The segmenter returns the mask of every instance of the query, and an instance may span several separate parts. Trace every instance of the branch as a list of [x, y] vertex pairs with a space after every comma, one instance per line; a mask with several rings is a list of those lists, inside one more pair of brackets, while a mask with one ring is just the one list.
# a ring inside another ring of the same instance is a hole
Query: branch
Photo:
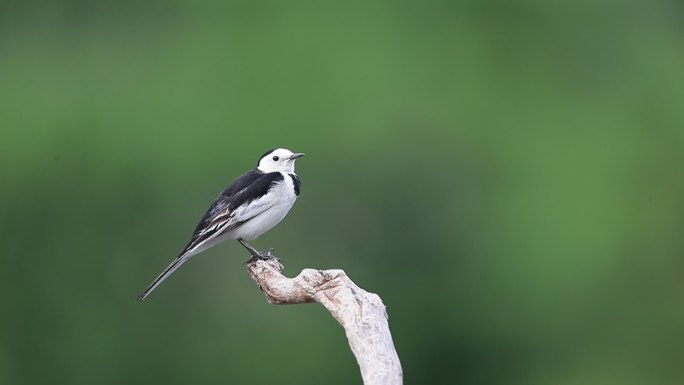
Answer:
[[246, 265], [252, 279], [260, 286], [270, 304], [297, 304], [317, 302], [324, 306], [345, 330], [351, 349], [356, 358], [360, 368], [364, 385], [401, 385], [403, 381], [401, 365], [393, 343], [387, 320], [387, 315], [384, 304], [378, 295], [363, 290], [350, 280], [343, 270], [323, 270], [305, 269], [296, 277], [288, 278], [280, 274], [284, 267], [276, 258], [265, 260], [249, 260]]

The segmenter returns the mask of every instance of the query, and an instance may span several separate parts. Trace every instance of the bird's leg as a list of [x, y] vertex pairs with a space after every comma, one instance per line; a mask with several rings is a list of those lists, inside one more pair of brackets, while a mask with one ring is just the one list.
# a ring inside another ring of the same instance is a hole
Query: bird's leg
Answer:
[[248, 262], [253, 261], [257, 259], [266, 260], [275, 258], [280, 259], [273, 255], [272, 254], [273, 248], [263, 252], [260, 252], [248, 244], [242, 239], [238, 239], [238, 242], [249, 251], [252, 257]]
[[249, 251], [252, 257], [250, 261], [257, 259], [266, 259], [264, 255], [241, 239], [238, 239], [238, 242]]

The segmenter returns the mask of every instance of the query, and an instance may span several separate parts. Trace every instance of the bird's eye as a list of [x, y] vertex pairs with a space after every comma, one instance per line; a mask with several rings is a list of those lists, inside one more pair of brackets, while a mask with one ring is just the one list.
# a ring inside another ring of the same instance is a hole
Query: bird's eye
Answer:
[[279, 157], [278, 156], [274, 156], [272, 159], [275, 161], [278, 161], [279, 159]]

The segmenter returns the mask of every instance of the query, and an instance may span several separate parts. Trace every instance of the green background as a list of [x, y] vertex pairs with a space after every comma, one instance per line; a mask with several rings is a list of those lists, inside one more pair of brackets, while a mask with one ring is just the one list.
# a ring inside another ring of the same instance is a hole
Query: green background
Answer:
[[236, 242], [225, 242], [188, 262], [142, 304], [134, 298], [178, 254], [211, 201], [236, 176], [253, 167], [264, 150], [280, 146], [307, 153], [296, 169], [303, 182], [301, 198], [281, 225], [252, 243], [259, 248], [275, 247], [290, 276], [307, 267], [344, 269], [358, 285], [383, 297], [407, 384], [642, 385], [684, 384], [684, 180], [684, 8], [679, 1], [426, 1], [414, 2], [154, 1], [3, 1], [0, 5], [0, 232], [2, 247], [0, 273], [0, 384], [360, 384], [359, 372], [342, 330], [321, 306], [269, 306], [241, 264], [248, 256]]

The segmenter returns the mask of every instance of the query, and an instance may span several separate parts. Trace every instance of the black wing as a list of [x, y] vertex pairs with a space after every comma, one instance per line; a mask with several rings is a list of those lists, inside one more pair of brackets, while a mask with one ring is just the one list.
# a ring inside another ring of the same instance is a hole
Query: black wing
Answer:
[[218, 196], [195, 228], [192, 238], [183, 251], [182, 255], [205, 240], [213, 236], [217, 231], [222, 232], [229, 230], [238, 226], [251, 218], [245, 218], [225, 226], [230, 219], [235, 209], [243, 205], [253, 201], [261, 197], [267, 193], [273, 184], [283, 180], [283, 175], [277, 172], [271, 173], [266, 173], [262, 172], [257, 169], [253, 169], [235, 180]]

